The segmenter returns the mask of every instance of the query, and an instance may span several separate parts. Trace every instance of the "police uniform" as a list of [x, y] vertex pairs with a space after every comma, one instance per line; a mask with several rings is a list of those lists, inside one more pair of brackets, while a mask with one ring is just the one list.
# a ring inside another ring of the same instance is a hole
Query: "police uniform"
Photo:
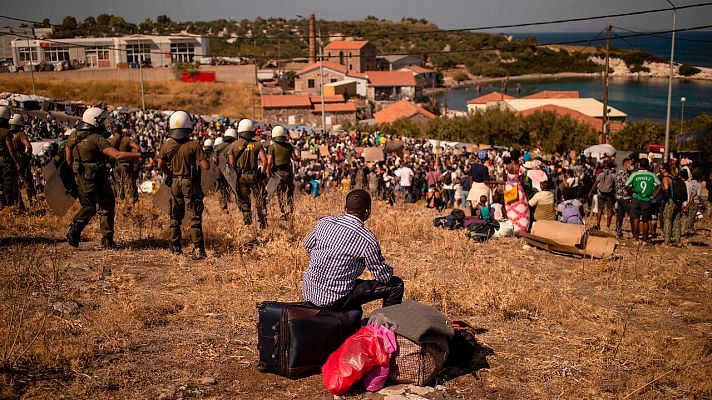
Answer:
[[[27, 152], [28, 150], [22, 141], [29, 141], [27, 135], [20, 130], [14, 133], [13, 141], [14, 147], [16, 151], [20, 165], [19, 177], [23, 184], [24, 184], [28, 202], [33, 200], [36, 195], [34, 180], [32, 174], [31, 161], [32, 161], [31, 157]], [[18, 189], [15, 193], [19, 204], [21, 201], [21, 197]]]
[[0, 127], [0, 173], [2, 177], [2, 181], [0, 187], [0, 207], [9, 206], [16, 204], [17, 197], [16, 193], [17, 185], [17, 168], [14, 160], [12, 157], [8, 143], [12, 141], [12, 136], [7, 126], [3, 127]]
[[251, 202], [251, 194], [254, 194], [256, 205], [258, 219], [261, 227], [266, 227], [267, 222], [266, 219], [263, 182], [260, 178], [258, 167], [258, 163], [260, 152], [262, 149], [261, 143], [253, 139], [240, 138], [234, 142], [227, 148], [227, 156], [233, 156], [235, 160], [235, 167], [238, 178], [238, 194], [241, 201], [240, 207], [245, 225], [251, 225], [252, 221]]
[[[138, 201], [137, 173], [138, 169], [135, 166], [134, 162], [130, 161], [117, 161], [114, 170], [114, 177], [119, 198], [123, 200], [130, 199], [132, 205]], [[117, 135], [112, 141], [112, 147], [119, 151], [126, 152], [132, 152], [133, 148], [131, 146], [134, 142], [129, 136]]]
[[197, 163], [207, 158], [199, 142], [185, 138], [180, 140], [169, 138], [162, 147], [157, 158], [163, 161], [171, 172], [170, 222], [169, 226], [171, 247], [174, 252], [180, 252], [181, 232], [181, 226], [183, 219], [187, 216], [190, 226], [190, 238], [195, 248], [204, 254], [205, 248], [202, 227], [202, 214], [204, 209], [203, 194], [200, 181], [200, 175], [197, 168]]
[[283, 217], [286, 218], [292, 215], [294, 210], [294, 176], [291, 162], [294, 151], [293, 147], [284, 137], [278, 137], [273, 139], [272, 143], [268, 150], [268, 155], [273, 161], [273, 172], [281, 179], [277, 191], [280, 208]]
[[74, 217], [68, 235], [76, 238], [77, 243], [82, 231], [94, 215], [98, 214], [100, 218], [100, 230], [103, 236], [102, 245], [113, 245], [115, 206], [115, 196], [110, 182], [109, 171], [107, 165], [108, 157], [104, 155], [103, 151], [111, 146], [107, 139], [100, 135], [87, 130], [78, 130], [68, 138], [66, 145], [73, 157], [73, 170], [78, 191], [78, 196], [81, 208]]
[[[216, 179], [216, 188], [220, 207], [224, 210], [228, 210], [228, 204], [230, 200], [230, 188], [227, 181], [221, 172]], [[220, 157], [227, 157], [226, 152], [231, 143], [235, 141], [226, 141], [214, 147], [213, 152], [213, 156], [214, 158], [213, 163], [216, 167], [220, 164]]]

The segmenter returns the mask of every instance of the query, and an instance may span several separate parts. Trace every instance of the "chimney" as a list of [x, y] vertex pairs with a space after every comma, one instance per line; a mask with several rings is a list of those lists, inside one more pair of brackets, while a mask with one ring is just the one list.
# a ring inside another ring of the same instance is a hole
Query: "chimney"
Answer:
[[315, 15], [310, 13], [309, 20], [309, 63], [316, 63], [316, 39], [315, 34], [316, 36], [315, 21]]

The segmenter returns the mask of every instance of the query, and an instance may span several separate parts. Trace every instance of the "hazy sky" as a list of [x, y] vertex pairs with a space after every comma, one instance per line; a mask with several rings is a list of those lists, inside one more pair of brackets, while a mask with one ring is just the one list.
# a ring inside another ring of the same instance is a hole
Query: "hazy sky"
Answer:
[[[316, 13], [318, 18], [333, 20], [362, 19], [369, 15], [389, 19], [398, 20], [405, 16], [423, 18], [436, 23], [442, 28], [456, 28], [518, 23], [599, 15], [665, 7], [669, 6], [665, 0], [417, 0], [171, 0], [118, 0], [108, 1], [86, 0], [40, 0], [22, 1], [0, 0], [2, 14], [33, 20], [41, 20], [47, 16], [54, 23], [59, 23], [63, 17], [70, 14], [79, 19], [104, 13], [119, 15], [132, 22], [138, 22], [164, 14], [177, 21], [194, 20], [209, 20], [221, 18], [240, 19], [253, 19], [258, 16], [292, 18], [295, 14], [306, 15]], [[619, 26], [636, 29], [657, 30], [670, 29], [672, 16], [669, 12], [622, 18], [610, 21]], [[678, 14], [678, 27], [688, 27], [712, 24], [712, 6], [688, 10], [681, 10]], [[559, 31], [599, 31], [605, 26], [606, 20], [597, 20], [570, 24], [559, 24], [518, 30], [528, 32]], [[672, 0], [678, 6], [705, 2], [705, 0]], [[17, 24], [5, 19], [0, 19], [0, 26]]]

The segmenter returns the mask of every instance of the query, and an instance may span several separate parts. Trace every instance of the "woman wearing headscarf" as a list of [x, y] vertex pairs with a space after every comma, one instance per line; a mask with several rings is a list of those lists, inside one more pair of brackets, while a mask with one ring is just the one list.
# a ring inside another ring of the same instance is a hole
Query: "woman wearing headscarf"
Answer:
[[472, 180], [471, 187], [467, 197], [467, 200], [473, 205], [478, 204], [481, 196], [486, 196], [488, 200], [488, 203], [492, 203], [492, 192], [487, 183], [490, 181], [489, 169], [483, 164], [489, 157], [488, 151], [482, 150], [478, 152], [475, 163], [471, 166], [470, 173]]

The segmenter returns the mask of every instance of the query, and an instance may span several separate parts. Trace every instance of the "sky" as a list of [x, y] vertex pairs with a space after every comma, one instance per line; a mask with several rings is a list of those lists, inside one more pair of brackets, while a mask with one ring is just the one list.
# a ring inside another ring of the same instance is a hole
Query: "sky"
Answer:
[[[100, 1], [96, 0], [42, 0], [22, 1], [0, 0], [2, 14], [30, 20], [41, 20], [46, 17], [53, 23], [60, 23], [64, 16], [72, 15], [80, 20], [103, 13], [118, 15], [132, 22], [140, 22], [149, 17], [155, 20], [158, 15], [164, 14], [176, 21], [204, 21], [222, 18], [227, 18], [236, 20], [275, 17], [293, 18], [295, 14], [304, 15], [315, 13], [320, 20], [347, 20], [362, 19], [370, 15], [380, 18], [399, 20], [403, 17], [424, 18], [447, 29], [520, 23], [592, 16], [669, 7], [665, 0], [475, 0], [127, 0]], [[637, 30], [662, 30], [671, 28], [671, 13], [665, 12], [639, 16], [618, 18], [609, 21], [615, 25]], [[568, 23], [520, 29], [509, 29], [504, 33], [525, 32], [583, 32], [600, 31], [608, 21], [604, 20]], [[677, 28], [707, 25], [712, 24], [712, 6], [678, 11]], [[707, 0], [671, 0], [678, 6], [701, 3]], [[18, 24], [11, 21], [0, 19], [0, 26]]]

